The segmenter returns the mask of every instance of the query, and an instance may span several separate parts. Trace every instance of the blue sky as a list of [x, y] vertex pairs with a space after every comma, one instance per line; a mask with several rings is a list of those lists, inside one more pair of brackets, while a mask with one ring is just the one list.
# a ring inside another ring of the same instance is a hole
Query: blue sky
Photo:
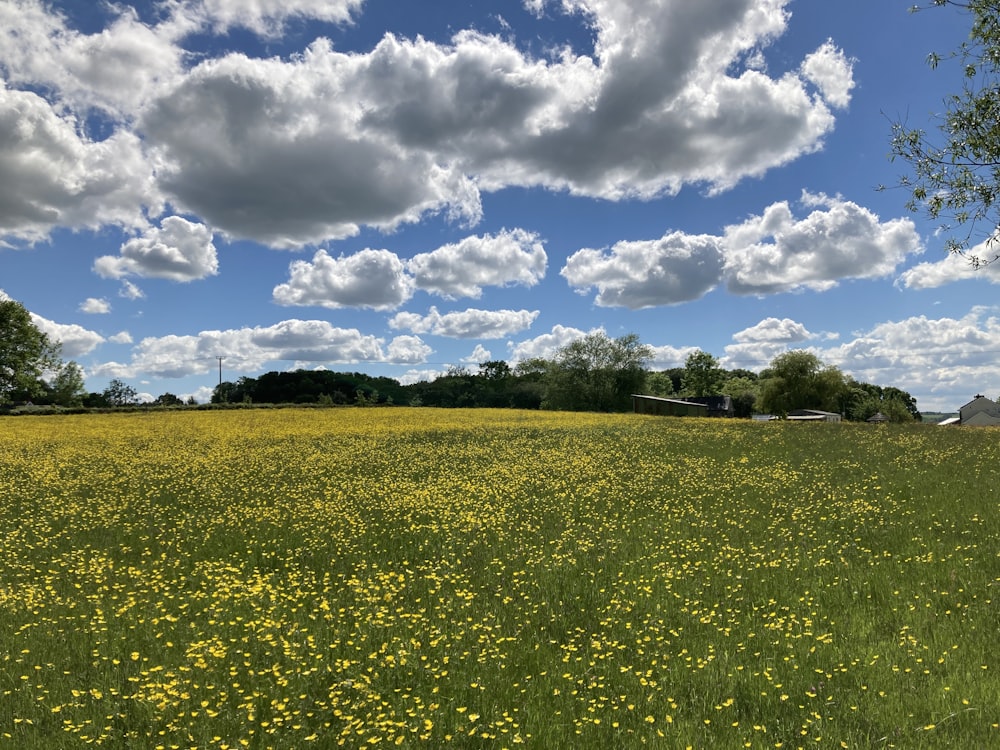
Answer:
[[1000, 322], [995, 301], [996, 267], [976, 271], [946, 254], [939, 228], [905, 209], [906, 193], [890, 188], [906, 168], [887, 159], [891, 120], [934, 129], [933, 116], [962, 80], [954, 65], [929, 70], [927, 54], [953, 50], [968, 32], [968, 20], [953, 9], [908, 13], [912, 0], [817, 2], [802, 0], [434, 0], [179, 0], [124, 3], [1, 0], [0, 13], [0, 293], [21, 302], [84, 370], [91, 391], [119, 377], [150, 398], [166, 392], [207, 401], [223, 367], [224, 380], [299, 367], [373, 373], [408, 382], [489, 360], [544, 356], [589, 331], [637, 335], [657, 353], [652, 369], [680, 366], [691, 350], [708, 350], [726, 367], [760, 370], [784, 350], [807, 349], [861, 381], [897, 386], [915, 395], [922, 410], [953, 411], [979, 393], [1000, 396]]

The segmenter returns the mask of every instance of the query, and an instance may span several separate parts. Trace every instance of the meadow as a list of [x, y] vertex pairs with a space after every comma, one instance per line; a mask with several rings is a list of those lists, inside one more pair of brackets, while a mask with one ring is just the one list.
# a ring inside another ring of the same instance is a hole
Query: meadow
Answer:
[[520, 411], [346, 408], [19, 417], [0, 420], [0, 748], [360, 748], [389, 746], [483, 748], [977, 748], [1000, 747], [1000, 432], [988, 429], [779, 423]]

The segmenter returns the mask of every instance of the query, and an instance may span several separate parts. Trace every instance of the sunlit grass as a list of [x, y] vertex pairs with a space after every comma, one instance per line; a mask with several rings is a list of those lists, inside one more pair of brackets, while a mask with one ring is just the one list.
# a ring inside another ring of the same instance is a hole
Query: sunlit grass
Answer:
[[572, 748], [987, 747], [1000, 745], [998, 660], [1000, 561], [1000, 443], [994, 430], [771, 423], [505, 411], [394, 408], [174, 413], [5, 419], [0, 442], [0, 747], [253, 748], [421, 746]]

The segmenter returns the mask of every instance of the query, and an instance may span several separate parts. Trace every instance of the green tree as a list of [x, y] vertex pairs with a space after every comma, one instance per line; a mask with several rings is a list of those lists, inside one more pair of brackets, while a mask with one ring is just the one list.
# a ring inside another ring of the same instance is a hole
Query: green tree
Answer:
[[688, 355], [685, 361], [684, 373], [682, 377], [682, 395], [699, 397], [719, 395], [724, 379], [724, 371], [719, 368], [717, 359], [712, 355], [701, 350], [696, 350]]
[[674, 383], [671, 377], [665, 372], [649, 372], [646, 377], [645, 392], [649, 395], [661, 397], [669, 397], [675, 395]]
[[28, 311], [22, 304], [10, 299], [1, 299], [0, 304], [0, 403], [7, 401], [12, 391], [21, 391], [30, 396], [43, 390], [40, 379], [44, 371], [59, 367], [59, 345], [50, 341], [47, 335], [34, 324]]
[[751, 417], [760, 392], [758, 381], [742, 375], [741, 376], [729, 377], [722, 385], [720, 392], [731, 397], [733, 404], [735, 417], [746, 418]]
[[153, 402], [154, 405], [167, 406], [179, 406], [184, 404], [181, 398], [169, 392], [167, 392], [157, 397]]
[[81, 405], [86, 394], [83, 372], [79, 365], [72, 360], [61, 365], [51, 383], [52, 397], [55, 403], [64, 406], [77, 406]]
[[545, 407], [553, 409], [584, 411], [625, 411], [631, 406], [631, 395], [642, 392], [647, 375], [645, 365], [652, 357], [652, 348], [642, 344], [636, 334], [628, 334], [612, 340], [603, 332], [594, 332], [574, 341], [559, 349], [545, 374]]
[[878, 413], [885, 415], [893, 422], [904, 422], [921, 421], [921, 416], [916, 407], [916, 401], [909, 393], [894, 387], [884, 387], [851, 381], [847, 410], [848, 418], [855, 421], [864, 421]]
[[[909, 193], [908, 208], [941, 223], [948, 234], [947, 247], [950, 251], [964, 255], [976, 266], [991, 262], [1000, 255], [996, 244], [1000, 238], [1000, 61], [1000, 0], [930, 0], [928, 4], [912, 10], [949, 6], [969, 15], [971, 23], [969, 38], [956, 50], [944, 57], [937, 53], [929, 54], [931, 68], [937, 68], [943, 59], [951, 59], [962, 66], [964, 81], [960, 92], [951, 95], [944, 101], [944, 111], [938, 118], [936, 137], [897, 121], [892, 123], [891, 156], [909, 162], [912, 174], [901, 178], [901, 184]], [[985, 240], [986, 253], [976, 253], [971, 250], [980, 240]]]
[[136, 390], [120, 379], [113, 379], [105, 389], [102, 394], [109, 405], [114, 406], [125, 406], [133, 404], [137, 402], [138, 394]]
[[757, 403], [761, 411], [784, 415], [793, 410], [807, 408], [838, 412], [842, 411], [849, 392], [846, 378], [838, 368], [825, 366], [815, 354], [802, 350], [792, 350], [777, 356], [760, 376], [760, 395]]

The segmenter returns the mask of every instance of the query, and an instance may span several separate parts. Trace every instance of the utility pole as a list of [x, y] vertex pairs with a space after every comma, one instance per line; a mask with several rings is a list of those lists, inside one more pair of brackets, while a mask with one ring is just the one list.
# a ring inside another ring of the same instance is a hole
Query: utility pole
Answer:
[[219, 384], [221, 387], [222, 381], [222, 362], [224, 358], [223, 356], [216, 356], [219, 364]]

